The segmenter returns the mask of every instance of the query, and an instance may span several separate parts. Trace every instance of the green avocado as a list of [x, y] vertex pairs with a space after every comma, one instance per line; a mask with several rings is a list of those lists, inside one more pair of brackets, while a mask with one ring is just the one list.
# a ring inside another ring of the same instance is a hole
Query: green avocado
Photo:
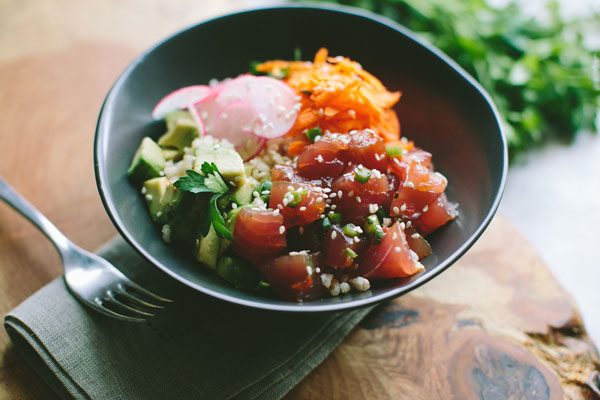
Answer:
[[247, 177], [244, 184], [235, 191], [232, 195], [232, 200], [238, 204], [238, 205], [242, 205], [251, 203], [253, 199], [253, 192], [259, 187], [260, 183], [255, 179], [251, 177]]
[[220, 242], [221, 240], [217, 234], [213, 226], [211, 224], [208, 234], [204, 238], [201, 234], [198, 240], [198, 245], [197, 260], [202, 264], [206, 266], [211, 269], [215, 269], [216, 267], [219, 254]]
[[145, 181], [160, 176], [165, 166], [166, 161], [160, 147], [151, 139], [148, 137], [144, 137], [138, 149], [135, 154], [131, 164], [128, 170], [128, 175], [130, 179], [138, 184], [140, 184]]
[[223, 147], [217, 144], [215, 145], [210, 144], [208, 145], [202, 145], [195, 149], [195, 159], [193, 169], [198, 172], [201, 172], [201, 166], [204, 162], [213, 163], [217, 166], [221, 175], [227, 184], [231, 186], [240, 187], [245, 183], [246, 177], [244, 164], [242, 159], [235, 149]]
[[249, 262], [238, 257], [228, 256], [224, 256], [219, 259], [216, 268], [216, 273], [235, 287], [241, 289], [249, 290], [256, 289], [260, 283], [260, 274], [257, 268]]
[[166, 116], [167, 132], [159, 138], [158, 143], [160, 146], [177, 150], [179, 155], [185, 147], [190, 147], [193, 140], [199, 137], [199, 134], [195, 123], [190, 113], [186, 111], [174, 111]]
[[168, 213], [166, 212], [172, 199], [174, 192], [171, 184], [168, 178], [164, 177], [159, 177], [157, 178], [153, 178], [144, 182], [143, 186], [145, 189], [144, 193], [152, 219], [157, 222], [164, 221], [166, 218]]
[[170, 149], [166, 148], [168, 149], [162, 149], [163, 155], [166, 161], [176, 161], [180, 159], [181, 154], [178, 150], [174, 149]]

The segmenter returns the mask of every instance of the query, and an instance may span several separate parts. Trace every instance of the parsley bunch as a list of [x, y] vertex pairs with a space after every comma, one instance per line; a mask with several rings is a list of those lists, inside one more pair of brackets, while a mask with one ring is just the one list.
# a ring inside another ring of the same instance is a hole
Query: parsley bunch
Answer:
[[224, 218], [218, 206], [218, 200], [229, 192], [229, 188], [223, 179], [216, 165], [213, 163], [204, 162], [201, 166], [201, 174], [193, 170], [187, 170], [186, 175], [178, 179], [174, 184], [176, 188], [182, 191], [195, 194], [206, 193], [212, 193], [209, 203], [209, 209], [202, 219], [200, 229], [202, 235], [206, 237], [212, 224], [218, 236], [228, 240], [232, 240], [232, 234], [226, 226]]
[[598, 49], [592, 49], [584, 40], [586, 30], [600, 26], [600, 16], [591, 12], [588, 16], [566, 21], [561, 17], [556, 0], [547, 0], [545, 6], [547, 14], [539, 18], [528, 17], [514, 0], [503, 6], [496, 7], [483, 0], [328, 0], [344, 4], [362, 7], [396, 20], [416, 32], [448, 54], [481, 83], [493, 98], [503, 118], [511, 156], [542, 142], [550, 136], [571, 140], [581, 130], [595, 130], [596, 116], [600, 101], [600, 89], [594, 75], [598, 75]]

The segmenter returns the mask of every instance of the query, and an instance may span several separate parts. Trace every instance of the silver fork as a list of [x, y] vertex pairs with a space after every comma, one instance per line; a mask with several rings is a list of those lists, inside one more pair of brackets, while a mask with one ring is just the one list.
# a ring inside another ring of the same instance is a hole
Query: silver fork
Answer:
[[165, 306], [173, 301], [150, 292], [134, 283], [106, 260], [77, 246], [65, 236], [42, 214], [20, 195], [0, 177], [0, 198], [28, 219], [43, 233], [47, 236], [57, 249], [62, 259], [64, 268], [64, 280], [71, 293], [89, 307], [106, 315], [122, 320], [134, 322], [144, 322]]

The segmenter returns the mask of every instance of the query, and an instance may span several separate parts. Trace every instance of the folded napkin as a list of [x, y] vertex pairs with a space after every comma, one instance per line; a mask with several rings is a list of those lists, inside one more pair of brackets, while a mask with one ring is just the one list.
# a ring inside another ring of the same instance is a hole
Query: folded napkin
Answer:
[[281, 398], [331, 353], [344, 337], [371, 309], [362, 309], [346, 312], [307, 315], [274, 313], [235, 306], [199, 295], [174, 282], [165, 283], [164, 278], [119, 237], [102, 248], [99, 253], [132, 278], [158, 293], [177, 294], [175, 303], [165, 312], [148, 324], [127, 323], [108, 318], [82, 306], [68, 292], [61, 277], [56, 279], [33, 295], [6, 316], [5, 327], [18, 351], [61, 397], [81, 399], [272, 399]]

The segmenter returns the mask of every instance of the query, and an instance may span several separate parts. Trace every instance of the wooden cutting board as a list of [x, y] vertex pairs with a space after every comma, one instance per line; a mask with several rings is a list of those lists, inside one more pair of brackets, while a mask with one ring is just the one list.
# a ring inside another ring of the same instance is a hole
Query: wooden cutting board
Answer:
[[[365, 320], [322, 365], [288, 395], [289, 399], [518, 399], [593, 398], [600, 395], [598, 378], [599, 360], [570, 298], [552, 277], [533, 250], [505, 219], [496, 218], [485, 235], [466, 256], [442, 275], [418, 290], [391, 303], [382, 305]], [[59, 50], [22, 57], [15, 61], [0, 63], [0, 114], [4, 123], [0, 133], [0, 173], [77, 243], [89, 249], [95, 248], [116, 233], [102, 208], [95, 186], [91, 152], [96, 116], [104, 96], [117, 75], [135, 55], [135, 51], [113, 43], [86, 42]], [[4, 314], [61, 272], [59, 259], [48, 242], [25, 221], [4, 205], [0, 205], [0, 312]], [[53, 398], [50, 390], [16, 355], [4, 331], [0, 330], [0, 398], [39, 399]]]

